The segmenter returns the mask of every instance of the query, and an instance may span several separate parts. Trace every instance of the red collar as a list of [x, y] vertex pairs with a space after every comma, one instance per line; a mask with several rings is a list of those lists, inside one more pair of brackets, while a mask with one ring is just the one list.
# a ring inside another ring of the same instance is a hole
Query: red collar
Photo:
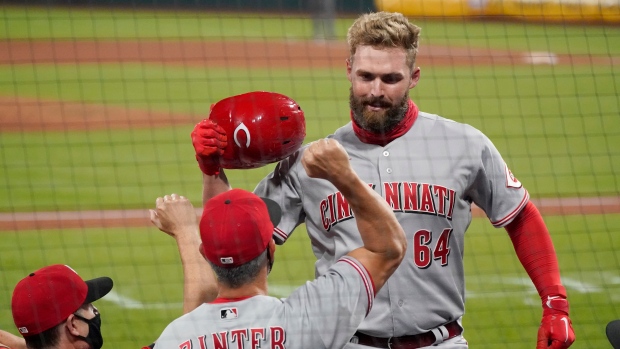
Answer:
[[354, 132], [361, 141], [368, 144], [373, 144], [383, 146], [387, 145], [395, 139], [403, 135], [410, 130], [417, 118], [419, 110], [416, 104], [410, 99], [408, 101], [408, 108], [404, 118], [394, 129], [384, 134], [378, 134], [362, 129], [353, 118], [353, 114], [351, 113], [352, 124]]
[[213, 304], [225, 303], [241, 301], [247, 299], [254, 297], [252, 296], [243, 296], [245, 297], [231, 298], [219, 298], [219, 297], [208, 303]]

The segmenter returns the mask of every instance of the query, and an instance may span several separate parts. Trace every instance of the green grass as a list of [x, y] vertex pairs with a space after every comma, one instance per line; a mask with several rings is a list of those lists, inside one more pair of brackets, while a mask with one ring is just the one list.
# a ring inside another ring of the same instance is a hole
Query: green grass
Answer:
[[467, 46], [520, 51], [536, 51], [553, 52], [559, 54], [577, 54], [616, 55], [620, 54], [620, 47], [612, 43], [620, 39], [620, 29], [616, 26], [585, 26], [581, 24], [570, 25], [554, 24], [540, 24], [514, 21], [504, 22], [473, 21], [425, 19], [420, 20], [409, 18], [416, 24], [422, 28], [421, 44], [422, 50], [425, 45], [434, 45]]
[[[100, 300], [96, 304], [102, 313], [106, 346], [135, 348], [153, 341], [168, 323], [181, 314], [182, 290], [182, 273], [177, 251], [173, 239], [153, 228], [89, 229], [39, 231], [3, 232], [0, 241], [0, 264], [2, 285], [0, 289], [0, 304], [9, 304], [13, 286], [26, 274], [44, 265], [56, 263], [69, 264], [85, 278], [107, 275], [115, 280], [115, 295], [125, 297], [123, 301]], [[540, 302], [530, 282], [515, 256], [509, 239], [503, 229], [495, 229], [484, 219], [475, 219], [469, 229], [466, 238], [466, 280], [467, 294], [465, 324], [465, 335], [472, 348], [533, 348], [540, 317]], [[608, 348], [603, 330], [607, 322], [620, 317], [619, 279], [620, 261], [617, 252], [620, 248], [620, 215], [601, 215], [597, 216], [581, 216], [547, 217], [546, 221], [552, 234], [571, 303], [571, 315], [578, 340], [573, 348]], [[305, 230], [303, 226], [296, 231], [285, 245], [278, 248], [275, 267], [269, 278], [272, 294], [281, 297], [286, 296], [290, 290], [313, 278], [313, 257]], [[0, 328], [16, 333], [6, 306], [0, 309]]]
[[[530, 348], [535, 346], [536, 333], [540, 316], [539, 299], [531, 283], [516, 258], [511, 244], [503, 229], [493, 229], [485, 219], [475, 219], [468, 230], [466, 240], [466, 287], [470, 292], [466, 302], [465, 334], [472, 348]], [[571, 307], [571, 317], [578, 340], [572, 348], [608, 348], [609, 344], [604, 334], [604, 328], [608, 322], [620, 317], [617, 304], [620, 300], [617, 296], [620, 286], [618, 271], [620, 266], [620, 259], [617, 253], [620, 243], [618, 232], [619, 215], [596, 215], [592, 216], [558, 216], [545, 218], [553, 239], [561, 269], [563, 281], [568, 290]]]
[[[434, 67], [423, 71], [423, 77], [411, 95], [422, 110], [471, 124], [484, 132], [496, 144], [515, 174], [535, 197], [618, 195], [619, 190], [620, 150], [615, 144], [620, 135], [620, 105], [617, 101], [618, 82], [611, 67], [594, 67], [462, 67], [458, 69]], [[174, 191], [199, 198], [200, 179], [189, 137], [193, 124], [185, 124], [170, 128], [71, 132], [2, 133], [0, 138], [0, 197], [9, 198], [0, 204], [0, 211], [66, 210], [110, 208], [142, 208], [150, 205], [155, 197]], [[0, 95], [93, 103], [143, 109], [196, 114], [196, 122], [205, 115], [211, 103], [233, 94], [262, 89], [277, 91], [291, 96], [304, 108], [307, 121], [307, 142], [331, 133], [349, 120], [347, 103], [348, 85], [343, 72], [325, 69], [286, 71], [281, 70], [211, 69], [131, 64], [77, 65], [0, 66]], [[231, 184], [251, 190], [271, 167], [256, 170], [231, 172]]]
[[[620, 166], [620, 113], [618, 72], [615, 66], [555, 66], [423, 67], [421, 83], [410, 94], [422, 110], [473, 125], [486, 133], [502, 153], [509, 166], [534, 197], [618, 195]], [[188, 196], [197, 206], [200, 202], [201, 176], [195, 162], [189, 136], [193, 124], [183, 124], [172, 127], [153, 129], [0, 133], [0, 212], [134, 208], [151, 208], [157, 196], [174, 192]], [[209, 68], [130, 63], [126, 64], [38, 65], [0, 65], [0, 96], [89, 103], [196, 115], [196, 121], [205, 116], [211, 103], [234, 94], [255, 90], [273, 90], [289, 95], [302, 105], [307, 119], [307, 142], [326, 135], [348, 121], [348, 84], [342, 69], [277, 69]], [[169, 321], [181, 314], [182, 276], [174, 240], [153, 228], [121, 228], [0, 232], [0, 304], [9, 304], [13, 286], [22, 276], [48, 263], [69, 263], [85, 278], [107, 274], [116, 281], [115, 293], [134, 303], [101, 300], [97, 303], [103, 314], [105, 346], [133, 348], [152, 342]], [[292, 16], [237, 14], [0, 6], [0, 40], [220, 40], [311, 39], [311, 20]], [[467, 304], [464, 333], [472, 348], [533, 348], [540, 315], [539, 301], [503, 230], [493, 229], [485, 219], [474, 219], [466, 237]], [[620, 264], [620, 215], [545, 217], [553, 237], [571, 302], [571, 313], [578, 339], [573, 348], [609, 348], [603, 333], [606, 322], [619, 318]], [[620, 27], [544, 25], [521, 23], [443, 21], [426, 19], [415, 22], [423, 28], [422, 45], [447, 45], [578, 54], [619, 55]], [[290, 289], [313, 277], [313, 256], [303, 226], [278, 251], [275, 268], [270, 277], [272, 294], [284, 297]], [[233, 186], [251, 189], [274, 165], [254, 170], [227, 171]], [[15, 332], [8, 307], [0, 307], [0, 328]], [[335, 23], [341, 40], [353, 19], [344, 17]]]
[[[293, 71], [277, 69], [217, 68], [129, 63], [131, 64], [109, 64], [53, 65], [52, 64], [0, 66], [0, 95], [16, 95], [24, 97], [104, 104], [117, 106], [184, 113], [207, 114], [211, 104], [225, 97], [254, 90], [266, 90], [282, 92], [294, 96], [295, 100], [304, 106], [317, 102], [338, 100], [347, 105], [348, 87], [344, 67], [336, 71], [328, 69], [297, 69]], [[333, 113], [324, 117], [334, 117]]]
[[576, 196], [617, 195], [620, 187], [616, 176], [620, 171], [620, 152], [615, 144], [620, 137], [620, 104], [617, 96], [620, 86], [613, 67], [556, 67], [537, 66], [533, 67], [473, 67], [445, 68], [433, 67], [427, 70], [421, 81], [411, 95], [421, 108], [458, 121], [468, 123], [483, 131], [496, 145], [515, 174], [533, 194], [543, 196]]
[[[63, 8], [2, 6], [0, 11], [5, 23], [0, 29], [0, 39], [119, 39], [123, 40], [142, 39], [163, 40], [176, 39], [236, 39], [251, 40], [274, 39], [312, 39], [312, 22], [308, 16], [292, 15], [196, 12], [186, 11], [156, 11], [146, 10]], [[518, 22], [471, 21], [410, 18], [422, 28], [422, 45], [452, 45], [528, 51], [547, 51], [557, 53], [615, 55], [620, 54], [620, 46], [615, 44], [620, 37], [620, 28], [612, 26], [541, 24]], [[336, 34], [341, 40], [354, 18], [338, 18], [335, 23]]]
[[[7, 134], [3, 139], [2, 153], [5, 165], [0, 168], [4, 184], [0, 190], [7, 199], [3, 211], [77, 210], [83, 209], [137, 208], [151, 207], [156, 197], [174, 192], [192, 198], [200, 199], [201, 174], [195, 161], [189, 135], [192, 125], [172, 128], [135, 131], [124, 131], [58, 134], [54, 133], [38, 133], [22, 135], [17, 138]], [[247, 171], [231, 171], [230, 176], [235, 186], [250, 189], [268, 172], [266, 167], [257, 170]], [[19, 143], [9, 144], [9, 139], [13, 139]]]
[[184, 11], [173, 12], [169, 11], [135, 11], [119, 9], [107, 9], [12, 7], [0, 7], [0, 12], [6, 21], [6, 25], [0, 28], [0, 38], [25, 39], [118, 39], [209, 39], [253, 39], [312, 38], [312, 23], [309, 18], [280, 15], [230, 14]]

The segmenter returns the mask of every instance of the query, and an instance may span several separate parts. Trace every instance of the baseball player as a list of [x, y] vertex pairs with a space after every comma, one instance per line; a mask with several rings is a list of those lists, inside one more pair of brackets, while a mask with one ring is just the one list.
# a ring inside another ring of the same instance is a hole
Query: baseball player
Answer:
[[11, 306], [13, 318], [16, 326], [24, 338], [27, 348], [34, 349], [100, 349], [104, 343], [101, 333], [101, 320], [99, 312], [91, 303], [103, 297], [114, 287], [111, 279], [107, 277], [101, 277], [85, 281], [69, 266], [57, 264], [45, 267], [31, 273], [19, 282], [14, 289]]
[[375, 294], [399, 265], [406, 247], [403, 231], [389, 206], [355, 174], [341, 145], [336, 140], [321, 140], [309, 146], [300, 162], [307, 176], [323, 181], [327, 180], [346, 197], [357, 219], [356, 230], [362, 241], [359, 247], [340, 257], [321, 277], [299, 288], [284, 300], [267, 296], [267, 276], [274, 261], [275, 244], [272, 231], [282, 215], [279, 206], [272, 201], [240, 189], [229, 190], [212, 198], [205, 205], [200, 223], [201, 251], [217, 275], [219, 288], [218, 299], [202, 305], [169, 324], [155, 343], [155, 348], [286, 348], [341, 348], [348, 342], [358, 326], [371, 309]]
[[[570, 318], [566, 291], [561, 282], [558, 264], [551, 238], [540, 214], [529, 198], [528, 192], [511, 172], [493, 143], [476, 128], [421, 111], [407, 95], [420, 79], [420, 68], [415, 66], [420, 29], [398, 13], [379, 12], [361, 15], [349, 29], [347, 39], [351, 53], [346, 63], [350, 89], [351, 121], [327, 138], [339, 141], [348, 152], [352, 166], [359, 176], [389, 204], [405, 231], [408, 247], [403, 262], [378, 295], [373, 309], [351, 340], [350, 347], [407, 348], [434, 346], [445, 348], [468, 348], [460, 321], [464, 313], [465, 289], [463, 259], [464, 235], [471, 221], [471, 203], [480, 206], [495, 227], [504, 227], [510, 236], [517, 255], [541, 297], [542, 319], [538, 333], [537, 348], [567, 348], [576, 340]], [[359, 246], [362, 241], [354, 228], [358, 217], [352, 214], [349, 203], [339, 190], [329, 183], [305, 175], [299, 160], [302, 150], [279, 163], [271, 174], [258, 184], [254, 193], [275, 200], [286, 212], [273, 232], [277, 243], [284, 243], [295, 228], [305, 222], [316, 258], [316, 275], [322, 275], [343, 255]], [[230, 187], [222, 170], [218, 167], [217, 154], [228, 145], [226, 134], [214, 121], [196, 125], [192, 139], [198, 158], [211, 159], [209, 171], [203, 171], [203, 200]]]

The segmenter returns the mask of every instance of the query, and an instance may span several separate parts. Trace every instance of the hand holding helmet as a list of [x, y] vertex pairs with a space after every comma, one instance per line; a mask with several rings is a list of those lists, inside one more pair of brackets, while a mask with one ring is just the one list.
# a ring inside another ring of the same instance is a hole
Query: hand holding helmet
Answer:
[[300, 107], [295, 101], [284, 95], [272, 92], [256, 91], [226, 98], [214, 104], [211, 109], [208, 120], [204, 120], [198, 124], [192, 133], [192, 140], [200, 167], [206, 173], [210, 175], [217, 174], [220, 167], [230, 169], [243, 169], [256, 168], [279, 161], [287, 157], [299, 149], [305, 137], [305, 121], [304, 114]]
[[224, 152], [227, 146], [227, 137], [225, 131], [220, 127], [208, 119], [204, 119], [196, 125], [191, 134], [192, 141], [196, 154], [196, 159], [203, 173], [210, 175], [217, 175], [220, 169], [219, 158]]

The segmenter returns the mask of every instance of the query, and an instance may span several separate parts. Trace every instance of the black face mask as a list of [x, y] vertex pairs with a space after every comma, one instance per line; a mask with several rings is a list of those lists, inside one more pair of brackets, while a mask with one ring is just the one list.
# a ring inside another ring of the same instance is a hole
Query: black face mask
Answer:
[[79, 315], [74, 314], [74, 316], [88, 324], [89, 330], [87, 337], [81, 336], [75, 336], [81, 339], [88, 343], [92, 349], [101, 349], [103, 343], [103, 339], [101, 333], [101, 318], [98, 312], [93, 319], [87, 319]]

